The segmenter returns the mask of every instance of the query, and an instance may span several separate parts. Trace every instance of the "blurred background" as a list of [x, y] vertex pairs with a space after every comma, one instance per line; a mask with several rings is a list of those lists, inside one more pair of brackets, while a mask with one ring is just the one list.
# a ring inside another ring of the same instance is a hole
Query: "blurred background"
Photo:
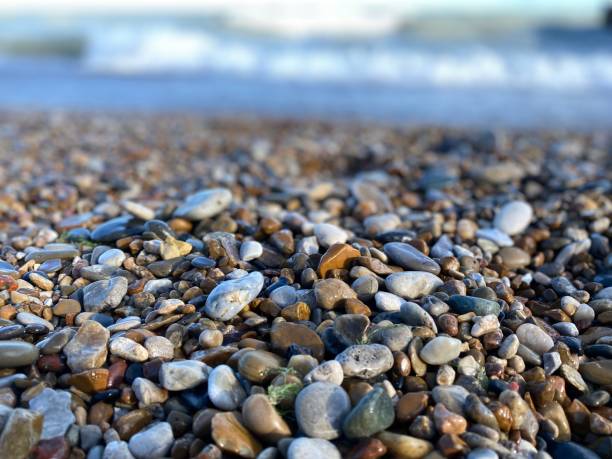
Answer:
[[214, 116], [248, 116], [297, 117], [452, 125], [576, 128], [610, 127], [612, 114], [612, 3], [607, 0], [177, 0], [77, 0], [49, 1], [23, 0], [16, 2], [0, 2], [0, 110], [67, 110], [141, 112], [194, 112]]

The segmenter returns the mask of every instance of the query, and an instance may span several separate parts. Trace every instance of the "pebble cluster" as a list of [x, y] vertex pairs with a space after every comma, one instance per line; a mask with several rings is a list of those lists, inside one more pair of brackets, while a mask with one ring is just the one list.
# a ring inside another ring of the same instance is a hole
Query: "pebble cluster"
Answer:
[[186, 117], [129, 119], [100, 116], [13, 115], [1, 121], [0, 148], [0, 458], [46, 459], [263, 458], [311, 459], [438, 458], [612, 458], [612, 256], [609, 243], [612, 236], [611, 138], [597, 134], [513, 133], [367, 127], [310, 123], [209, 121]]

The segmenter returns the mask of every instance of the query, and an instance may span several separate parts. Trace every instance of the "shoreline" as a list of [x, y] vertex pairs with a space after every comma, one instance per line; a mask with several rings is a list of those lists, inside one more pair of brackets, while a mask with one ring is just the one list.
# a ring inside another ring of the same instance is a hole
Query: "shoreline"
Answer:
[[469, 459], [553, 457], [608, 458], [612, 444], [612, 254], [612, 139], [610, 133], [560, 133], [375, 126], [277, 120], [217, 120], [170, 114], [161, 116], [0, 113], [0, 388], [0, 458], [41, 459], [52, 457], [151, 459], [158, 457], [217, 459], [227, 455], [249, 458], [325, 459], [432, 458], [462, 455]]

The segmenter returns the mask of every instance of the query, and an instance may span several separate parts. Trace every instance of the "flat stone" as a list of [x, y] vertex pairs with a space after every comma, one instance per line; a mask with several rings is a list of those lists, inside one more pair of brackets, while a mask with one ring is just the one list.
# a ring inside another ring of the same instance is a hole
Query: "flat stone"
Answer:
[[182, 205], [179, 206], [174, 212], [174, 217], [178, 217], [196, 221], [216, 216], [227, 208], [232, 203], [232, 195], [229, 189], [222, 188], [214, 188], [200, 191], [187, 197]]
[[160, 368], [159, 375], [160, 384], [166, 389], [172, 391], [180, 391], [194, 388], [207, 380], [210, 371], [210, 367], [204, 363], [194, 360], [183, 360], [163, 363]]
[[390, 292], [405, 299], [415, 299], [432, 293], [443, 285], [443, 281], [432, 273], [419, 271], [408, 271], [406, 272], [400, 272], [389, 275], [385, 280], [385, 285]]
[[236, 377], [232, 369], [226, 365], [219, 365], [210, 372], [208, 379], [208, 396], [215, 407], [225, 411], [231, 411], [237, 409], [247, 396], [245, 391]]
[[64, 391], [57, 391], [46, 387], [42, 392], [32, 399], [29, 403], [30, 409], [43, 415], [43, 426], [41, 434], [41, 439], [48, 439], [60, 436], [64, 436], [69, 427], [75, 422], [75, 417], [71, 410], [71, 393]]
[[342, 456], [334, 444], [326, 440], [317, 438], [311, 438], [301, 437], [292, 441], [287, 451], [287, 459], [341, 459]]
[[549, 350], [554, 346], [554, 342], [550, 336], [546, 332], [536, 325], [527, 323], [524, 323], [517, 328], [516, 335], [521, 343], [538, 354], [541, 355]]
[[428, 272], [436, 275], [440, 273], [440, 266], [432, 259], [414, 247], [412, 245], [400, 242], [392, 242], [384, 245], [383, 249], [391, 261], [407, 270]]
[[129, 441], [128, 445], [130, 451], [136, 459], [149, 459], [166, 457], [174, 441], [174, 437], [171, 425], [166, 422], [160, 422], [134, 435]]
[[336, 356], [335, 360], [341, 364], [345, 376], [350, 377], [355, 377], [363, 379], [369, 379], [384, 373], [393, 367], [394, 360], [391, 351], [386, 346], [379, 344], [367, 344], [365, 345], [355, 345], [351, 346]]
[[14, 340], [15, 341], [0, 341], [0, 368], [14, 368], [31, 365], [39, 358], [39, 351], [37, 347], [27, 342]]
[[249, 303], [258, 296], [263, 287], [264, 282], [264, 278], [262, 274], [258, 272], [253, 272], [243, 277], [238, 279], [224, 281], [212, 290], [208, 297], [204, 309], [207, 315], [216, 320], [229, 320], [235, 316]]
[[42, 263], [49, 260], [58, 259], [73, 259], [79, 255], [79, 250], [73, 246], [64, 245], [60, 248], [46, 249], [32, 251], [25, 257], [25, 261], [29, 261], [33, 260], [37, 263]]
[[472, 312], [479, 316], [491, 315], [499, 316], [501, 308], [497, 302], [478, 297], [457, 295], [452, 295], [448, 301], [448, 303], [454, 311], [459, 314], [465, 314]]
[[419, 354], [420, 358], [427, 363], [431, 365], [440, 365], [445, 364], [456, 358], [460, 355], [462, 347], [462, 342], [459, 340], [454, 338], [443, 336], [438, 336], [427, 342]]
[[310, 437], [330, 440], [339, 437], [341, 433], [342, 422], [350, 410], [351, 406], [349, 396], [343, 388], [335, 384], [324, 382], [315, 382], [302, 389], [295, 400], [295, 414], [298, 425], [303, 432]]
[[40, 325], [46, 327], [50, 331], [54, 331], [54, 325], [48, 321], [34, 314], [26, 312], [19, 312], [16, 318], [18, 322], [26, 326], [31, 325]]
[[67, 357], [67, 363], [73, 372], [80, 372], [86, 370], [102, 367], [106, 360], [107, 354], [107, 345], [110, 335], [109, 331], [97, 322], [91, 320], [87, 320], [81, 325], [76, 334], [62, 350]]
[[122, 277], [115, 277], [110, 279], [97, 281], [87, 285], [83, 289], [83, 301], [84, 309], [89, 312], [99, 312], [108, 309], [113, 309], [119, 306], [123, 298], [127, 294], [128, 286], [128, 282], [126, 278]]
[[528, 203], [521, 201], [511, 201], [503, 206], [497, 213], [494, 220], [494, 226], [498, 229], [511, 236], [522, 233], [528, 226], [533, 216], [533, 211], [531, 207]]

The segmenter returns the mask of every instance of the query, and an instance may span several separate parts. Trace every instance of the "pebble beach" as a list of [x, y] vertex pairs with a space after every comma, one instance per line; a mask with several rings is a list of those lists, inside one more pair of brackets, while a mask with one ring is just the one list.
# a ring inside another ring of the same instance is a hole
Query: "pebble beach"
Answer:
[[0, 116], [0, 459], [219, 459], [223, 458], [304, 459], [444, 458], [611, 459], [612, 452], [612, 138], [609, 133], [400, 127], [353, 123], [276, 120], [207, 119], [185, 115], [37, 114], [13, 113]]

